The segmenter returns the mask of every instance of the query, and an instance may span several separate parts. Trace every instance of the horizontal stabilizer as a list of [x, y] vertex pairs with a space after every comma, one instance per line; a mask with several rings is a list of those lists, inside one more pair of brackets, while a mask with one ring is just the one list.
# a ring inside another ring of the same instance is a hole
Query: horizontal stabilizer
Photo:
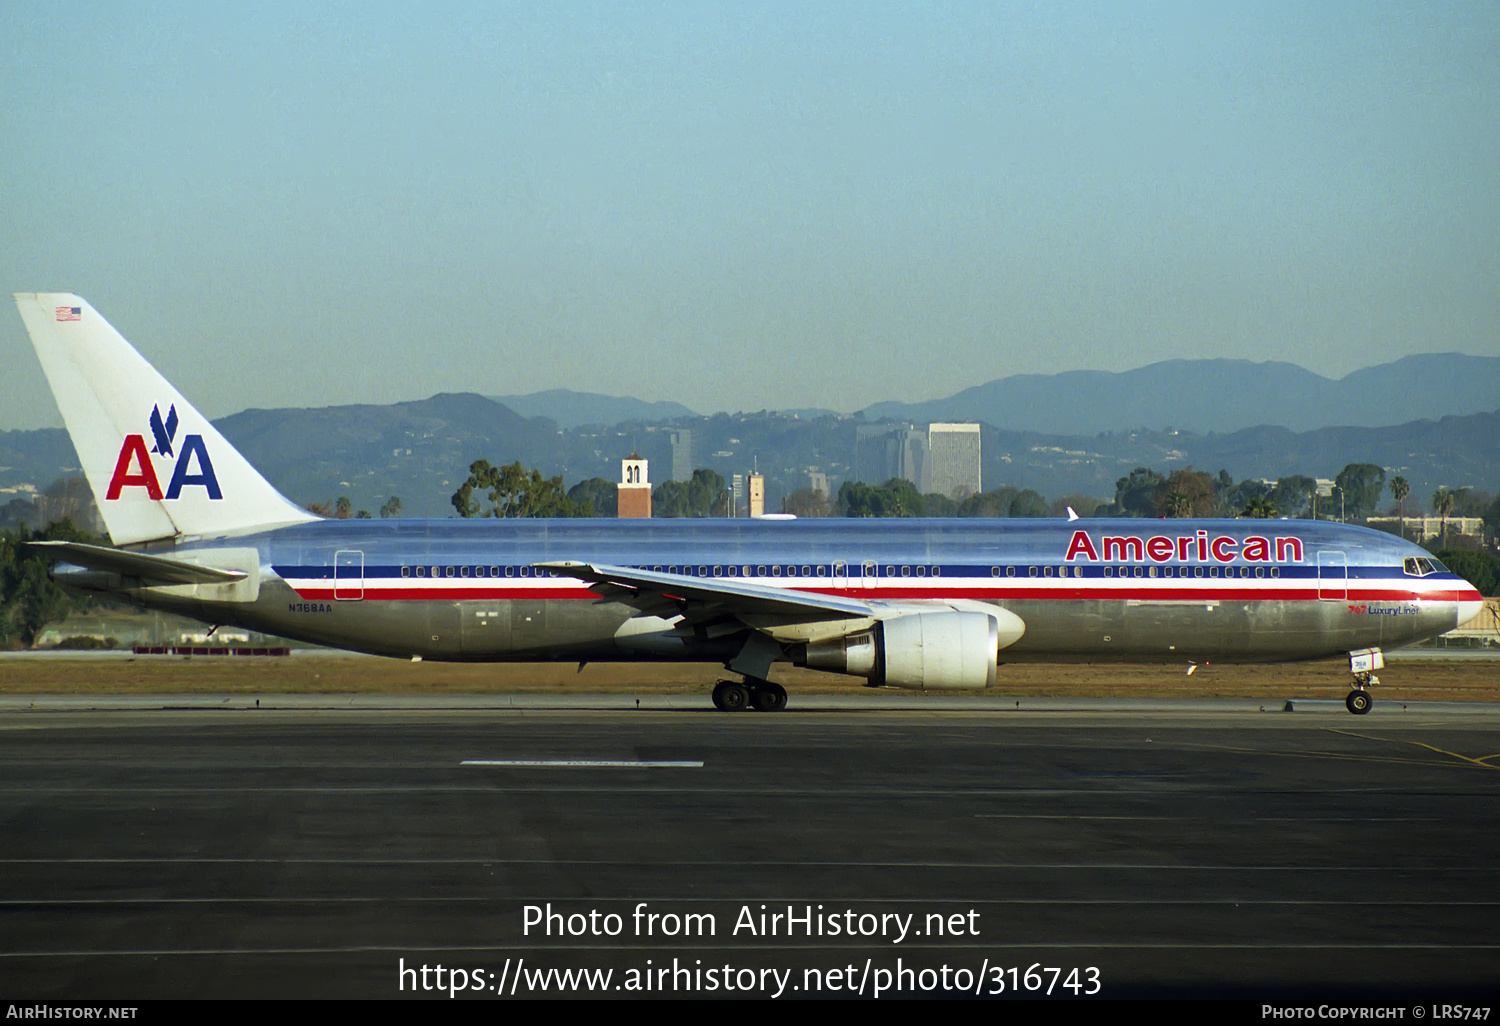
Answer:
[[192, 564], [164, 557], [69, 541], [34, 541], [27, 544], [45, 549], [70, 563], [90, 570], [139, 578], [165, 584], [230, 584], [247, 578], [246, 572]]

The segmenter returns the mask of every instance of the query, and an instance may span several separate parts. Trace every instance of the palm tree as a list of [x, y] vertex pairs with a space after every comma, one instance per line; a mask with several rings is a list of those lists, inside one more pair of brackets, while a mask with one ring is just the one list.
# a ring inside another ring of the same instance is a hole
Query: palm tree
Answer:
[[1401, 534], [1404, 540], [1404, 502], [1410, 491], [1410, 485], [1403, 476], [1395, 476], [1389, 483], [1390, 492], [1397, 503], [1397, 509], [1398, 523]]
[[1453, 510], [1456, 500], [1453, 492], [1444, 487], [1439, 487], [1434, 493], [1432, 499], [1432, 509], [1440, 516], [1441, 546], [1446, 549], [1446, 517]]
[[1179, 518], [1191, 517], [1193, 512], [1193, 504], [1185, 493], [1178, 491], [1172, 491], [1165, 496], [1163, 502], [1164, 511], [1168, 517]]
[[1249, 501], [1242, 512], [1240, 517], [1266, 519], [1274, 518], [1278, 515], [1276, 508], [1265, 497], [1255, 497]]

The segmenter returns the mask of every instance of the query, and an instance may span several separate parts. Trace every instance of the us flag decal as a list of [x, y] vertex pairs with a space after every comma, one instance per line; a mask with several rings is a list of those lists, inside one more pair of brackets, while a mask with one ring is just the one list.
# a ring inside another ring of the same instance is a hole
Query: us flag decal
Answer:
[[77, 321], [81, 320], [81, 307], [71, 307], [61, 306], [56, 308], [56, 319], [58, 322], [71, 321]]

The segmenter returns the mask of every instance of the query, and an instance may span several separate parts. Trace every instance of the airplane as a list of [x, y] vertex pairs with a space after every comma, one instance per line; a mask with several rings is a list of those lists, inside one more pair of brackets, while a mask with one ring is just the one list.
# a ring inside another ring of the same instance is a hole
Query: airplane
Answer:
[[994, 685], [1000, 662], [1183, 663], [1307, 661], [1347, 654], [1354, 681], [1345, 703], [1352, 714], [1368, 713], [1384, 650], [1439, 635], [1477, 615], [1484, 600], [1474, 588], [1413, 543], [1374, 530], [1323, 521], [1220, 519], [654, 519], [322, 519], [285, 498], [87, 302], [70, 293], [17, 293], [15, 298], [115, 547], [64, 541], [33, 542], [56, 554], [56, 582], [202, 620], [333, 647], [417, 661], [716, 661], [742, 679], [719, 681], [712, 698], [719, 710], [781, 711], [788, 692], [770, 679], [773, 665], [789, 663], [858, 677], [871, 687], [974, 691]]

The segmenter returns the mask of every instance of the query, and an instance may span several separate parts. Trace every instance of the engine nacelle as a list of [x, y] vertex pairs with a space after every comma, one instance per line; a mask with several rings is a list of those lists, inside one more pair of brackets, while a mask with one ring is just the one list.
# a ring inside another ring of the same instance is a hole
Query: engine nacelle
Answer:
[[917, 689], [980, 689], [994, 685], [1000, 647], [999, 616], [1015, 620], [1019, 630], [1007, 630], [1007, 644], [1025, 630], [1013, 613], [998, 609], [993, 613], [970, 611], [950, 611], [910, 614], [883, 620], [870, 629], [844, 637], [809, 643], [806, 650], [805, 666], [866, 677], [872, 685]]

